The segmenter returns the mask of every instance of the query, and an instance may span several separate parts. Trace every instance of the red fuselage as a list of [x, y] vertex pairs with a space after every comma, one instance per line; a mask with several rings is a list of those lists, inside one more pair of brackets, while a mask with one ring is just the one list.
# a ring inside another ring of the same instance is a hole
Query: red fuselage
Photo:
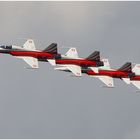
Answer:
[[59, 54], [55, 54], [42, 51], [33, 51], [19, 50], [14, 50], [6, 49], [4, 50], [0, 50], [0, 53], [9, 54], [13, 56], [26, 57], [32, 57], [36, 58], [40, 61], [47, 61], [47, 59], [54, 59], [55, 57], [59, 57], [58, 58], [62, 56]]
[[89, 75], [98, 76], [109, 76], [115, 78], [128, 78], [133, 75], [133, 73], [123, 72], [124, 71], [119, 71], [115, 70], [117, 71], [109, 70], [99, 70], [99, 73], [95, 73], [94, 71], [90, 70], [85, 70], [87, 71], [82, 71], [85, 73]]
[[129, 79], [132, 81], [140, 81], [140, 75], [137, 75], [131, 78]]
[[27, 56], [37, 58], [39, 59], [40, 58], [52, 59], [54, 56], [55, 55], [47, 52], [31, 51], [12, 51], [8, 53], [14, 56]]
[[68, 65], [66, 64], [71, 65], [69, 64], [74, 65], [76, 65], [84, 67], [87, 67], [92, 66], [90, 67], [94, 66], [92, 67], [99, 66], [103, 66], [103, 62], [89, 61], [91, 60], [81, 59], [56, 59], [56, 64], [63, 65]]

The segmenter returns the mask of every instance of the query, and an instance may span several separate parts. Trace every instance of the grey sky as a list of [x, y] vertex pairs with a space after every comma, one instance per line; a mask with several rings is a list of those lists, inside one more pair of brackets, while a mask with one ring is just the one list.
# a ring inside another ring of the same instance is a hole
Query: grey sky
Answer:
[[[0, 138], [140, 138], [140, 93], [135, 92], [136, 88], [126, 84], [119, 79], [115, 80], [115, 84], [116, 88], [112, 89], [100, 88], [103, 84], [97, 79], [91, 78], [87, 76], [80, 78], [71, 77], [69, 73], [54, 71], [52, 67], [47, 63], [39, 63], [40, 69], [35, 71], [23, 69], [27, 65], [23, 61], [8, 55], [0, 55], [0, 129]], [[68, 47], [77, 47], [80, 57], [86, 57], [95, 50], [100, 50], [103, 57], [109, 58], [111, 66], [114, 68], [118, 68], [127, 61], [131, 61], [136, 63], [140, 63], [140, 14], [140, 2], [0, 2], [0, 40], [1, 44], [11, 44], [22, 45], [26, 41], [17, 38], [35, 38], [36, 49], [43, 49], [53, 42], [57, 42], [59, 47], [65, 46]], [[64, 53], [67, 51], [59, 48], [59, 52]]]

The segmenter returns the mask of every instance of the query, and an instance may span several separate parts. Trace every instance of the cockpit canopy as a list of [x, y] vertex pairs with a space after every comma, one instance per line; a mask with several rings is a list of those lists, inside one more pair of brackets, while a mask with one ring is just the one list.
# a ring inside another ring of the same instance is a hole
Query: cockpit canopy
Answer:
[[12, 49], [12, 45], [7, 45], [9, 46], [5, 45], [1, 45], [3, 46], [0, 46], [0, 48], [7, 49]]

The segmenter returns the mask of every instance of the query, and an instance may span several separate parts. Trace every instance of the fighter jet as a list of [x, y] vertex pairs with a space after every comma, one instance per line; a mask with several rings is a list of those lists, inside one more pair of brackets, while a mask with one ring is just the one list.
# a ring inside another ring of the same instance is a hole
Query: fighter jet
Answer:
[[93, 71], [89, 69], [87, 70], [88, 69], [81, 71], [84, 73], [88, 74], [89, 76], [98, 78], [108, 87], [114, 87], [113, 77], [114, 78], [118, 78], [122, 80], [126, 83], [128, 84], [132, 83], [130, 81], [131, 77], [133, 80], [133, 78], [135, 75], [135, 74], [132, 70], [132, 66], [131, 62], [128, 62], [124, 64], [121, 68], [117, 69], [111, 69], [109, 63], [108, 59], [103, 59], [102, 61], [104, 62], [104, 66], [100, 68], [98, 73], [94, 72]]
[[54, 69], [57, 70], [68, 70], [72, 72], [75, 76], [81, 76], [82, 74], [82, 68], [89, 68], [93, 71], [94, 71], [98, 73], [98, 67], [103, 66], [103, 62], [100, 59], [100, 52], [98, 51], [93, 52], [93, 53], [86, 58], [79, 58], [78, 55], [76, 48], [70, 48], [66, 54], [65, 55], [61, 55], [61, 59], [55, 59], [51, 60], [53, 59], [47, 60], [54, 66], [61, 66], [57, 68]]
[[117, 70], [113, 70], [112, 68], [112, 71], [109, 67], [109, 63], [107, 59], [106, 60], [102, 60], [105, 62], [103, 67], [99, 70], [99, 73], [95, 73], [91, 70], [83, 70], [82, 72], [87, 74], [93, 77], [97, 77], [98, 78], [103, 82], [109, 87], [113, 87], [114, 86], [113, 82], [113, 78], [118, 78], [122, 79], [125, 83], [130, 84], [132, 84], [139, 89], [140, 89], [140, 64], [136, 64], [132, 69], [132, 63], [130, 62], [128, 62], [122, 66], [122, 67]]
[[16, 56], [18, 58], [20, 58], [24, 60], [30, 67], [31, 65], [31, 68], [39, 68], [38, 63], [38, 61], [43, 61], [47, 62], [49, 58], [50, 59], [62, 57], [60, 56], [62, 55], [58, 54], [57, 49], [57, 44], [55, 43], [53, 43], [50, 45], [45, 49], [41, 51], [40, 50], [36, 50], [36, 48], [33, 40], [32, 39], [28, 39], [22, 47], [14, 45], [6, 45], [8, 46], [4, 45], [0, 46], [0, 53], [7, 54], [11, 54], [9, 55]]

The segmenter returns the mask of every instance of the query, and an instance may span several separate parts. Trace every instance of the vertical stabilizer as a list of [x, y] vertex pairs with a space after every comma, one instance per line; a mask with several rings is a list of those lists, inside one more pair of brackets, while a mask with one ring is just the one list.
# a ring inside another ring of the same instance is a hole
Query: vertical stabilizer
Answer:
[[75, 48], [70, 48], [65, 55], [66, 57], [73, 58], [79, 58], [78, 55], [77, 49]]
[[55, 43], [50, 44], [47, 48], [46, 48], [42, 51], [50, 53], [54, 54], [58, 54], [57, 44]]
[[117, 70], [125, 72], [130, 72], [131, 74], [132, 70], [132, 66], [131, 62], [126, 62], [128, 63], [125, 63], [122, 67]]
[[140, 64], [136, 64], [132, 70], [136, 75], [140, 75]]
[[109, 70], [110, 68], [109, 60], [107, 59], [103, 59], [101, 60], [103, 63], [105, 65], [99, 68], [104, 69]]
[[100, 52], [98, 51], [94, 51], [93, 53], [89, 55], [86, 59], [92, 61], [100, 61]]

